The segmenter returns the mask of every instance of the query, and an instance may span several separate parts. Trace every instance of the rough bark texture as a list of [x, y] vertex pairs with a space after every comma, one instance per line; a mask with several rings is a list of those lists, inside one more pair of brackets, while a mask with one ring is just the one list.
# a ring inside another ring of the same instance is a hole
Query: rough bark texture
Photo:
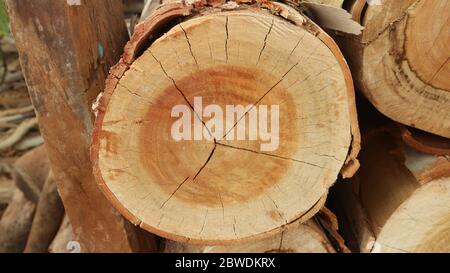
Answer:
[[90, 137], [92, 132], [92, 116], [90, 112], [90, 104], [104, 87], [104, 82], [109, 69], [118, 60], [127, 39], [127, 33], [122, 17], [122, 5], [120, 0], [105, 1], [97, 0], [90, 1], [8, 0], [7, 4], [11, 22], [11, 27], [17, 46], [24, 74], [38, 117], [40, 125], [59, 190], [68, 215], [74, 228], [75, 238], [80, 241], [83, 251], [95, 252], [116, 251], [122, 252], [139, 251], [143, 249], [134, 228], [113, 209], [99, 190], [92, 175], [92, 168], [89, 158]]

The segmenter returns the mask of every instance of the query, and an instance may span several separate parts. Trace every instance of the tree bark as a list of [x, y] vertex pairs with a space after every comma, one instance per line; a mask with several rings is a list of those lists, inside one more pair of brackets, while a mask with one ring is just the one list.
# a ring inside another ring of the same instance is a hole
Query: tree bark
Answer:
[[104, 82], [110, 66], [117, 62], [127, 39], [127, 32], [122, 17], [122, 1], [90, 1], [8, 0], [7, 4], [12, 28], [26, 80], [38, 118], [60, 194], [69, 217], [74, 227], [75, 238], [80, 241], [83, 251], [94, 252], [127, 252], [143, 250], [135, 229], [114, 210], [99, 190], [92, 175], [92, 167], [89, 160], [89, 148], [92, 129], [92, 116], [90, 112], [90, 104], [104, 87]]
[[448, 138], [450, 137], [450, 33], [447, 29], [450, 16], [450, 1], [403, 0], [397, 1], [382, 0], [380, 5], [368, 5], [365, 0], [356, 0], [353, 6], [348, 7], [353, 14], [353, 18], [362, 24], [365, 28], [362, 36], [345, 35], [337, 38], [351, 67], [357, 86], [376, 107], [381, 112], [397, 122]]
[[[104, 95], [98, 100], [92, 155], [97, 181], [116, 208], [131, 221], [150, 231], [175, 240], [212, 244], [234, 241], [280, 231], [281, 227], [298, 219], [305, 221], [313, 216], [322, 206], [329, 188], [335, 181], [340, 172], [345, 176], [351, 176], [359, 166], [355, 157], [359, 149], [359, 139], [352, 81], [348, 68], [336, 45], [322, 30], [296, 11], [278, 3], [262, 2], [266, 9], [253, 5], [240, 4], [242, 9], [218, 12], [194, 2], [200, 14], [182, 19], [191, 13], [193, 6], [180, 3], [172, 3], [158, 8], [148, 19], [138, 26], [121, 61], [112, 71]], [[225, 137], [237, 133], [233, 130], [246, 124], [251, 111], [262, 105], [280, 105], [280, 128], [279, 147], [274, 151], [261, 151], [262, 141], [238, 140]], [[214, 104], [223, 110], [228, 105], [254, 105], [234, 116], [229, 130], [220, 130], [207, 125], [211, 121], [195, 110], [197, 100], [201, 96], [203, 105]], [[171, 128], [176, 119], [170, 117], [173, 106], [183, 105], [191, 115], [187, 122], [203, 131], [203, 141], [177, 141], [171, 137]], [[171, 30], [159, 27], [171, 25]]]
[[448, 231], [450, 210], [450, 161], [446, 157], [423, 154], [403, 144], [399, 135], [391, 130], [380, 129], [371, 131], [363, 140], [363, 147], [360, 157], [362, 167], [356, 176], [349, 181], [345, 181], [337, 184], [335, 192], [330, 195], [335, 201], [336, 212], [342, 225], [347, 229], [344, 236], [351, 246], [362, 252], [450, 252], [450, 239]]

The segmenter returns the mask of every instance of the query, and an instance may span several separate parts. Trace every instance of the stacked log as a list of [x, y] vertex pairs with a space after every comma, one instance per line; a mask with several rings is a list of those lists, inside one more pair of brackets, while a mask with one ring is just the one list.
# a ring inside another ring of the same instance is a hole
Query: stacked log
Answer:
[[[329, 189], [340, 173], [346, 177], [351, 177], [359, 165], [355, 157], [359, 149], [359, 131], [357, 125], [353, 85], [348, 68], [337, 46], [327, 34], [311, 21], [293, 9], [281, 4], [269, 2], [247, 3], [208, 3], [200, 1], [193, 4], [173, 3], [161, 6], [145, 21], [137, 26], [135, 34], [126, 47], [121, 61], [111, 71], [104, 94], [100, 97], [95, 109], [97, 115], [91, 155], [98, 184], [114, 206], [131, 222], [149, 231], [170, 239], [211, 245], [242, 241], [278, 234], [293, 222], [306, 222], [322, 207]], [[262, 105], [280, 105], [278, 149], [262, 151], [264, 141], [237, 137], [234, 129], [248, 125], [250, 112]], [[172, 132], [177, 118], [170, 115], [176, 105], [188, 110], [187, 124], [197, 128], [193, 134], [203, 140], [174, 140]], [[211, 115], [200, 113], [201, 104], [223, 109], [228, 105], [251, 105], [247, 110], [231, 115], [230, 127], [220, 128]]]
[[337, 39], [351, 67], [356, 85], [375, 106], [380, 111], [390, 118], [403, 124], [429, 132], [443, 137], [450, 138], [450, 64], [450, 33], [448, 29], [448, 23], [450, 19], [450, 1], [401, 0], [397, 1], [382, 0], [374, 1], [356, 0], [347, 2], [347, 6], [356, 21], [360, 22], [365, 28], [361, 36], [345, 35]]
[[[131, 37], [118, 63], [109, 70], [118, 60], [127, 37], [122, 17], [122, 1], [70, 1], [49, 5], [49, 0], [23, 0], [27, 7], [8, 0], [12, 25], [28, 85], [52, 166], [52, 172], [43, 146], [25, 155], [14, 164], [13, 176], [16, 190], [0, 190], [0, 203], [10, 203], [5, 211], [0, 207], [0, 252], [132, 252], [154, 250], [158, 247], [155, 234], [163, 237], [160, 251], [168, 253], [247, 252], [369, 252], [450, 252], [450, 126], [449, 37], [450, 1], [401, 0], [397, 1], [333, 0], [287, 0], [282, 3], [263, 0], [238, 0], [148, 1], [146, 6], [139, 0], [127, 1]], [[20, 139], [38, 124], [29, 105], [24, 107], [0, 112], [1, 117], [19, 116], [14, 124], [5, 123], [7, 135], [0, 144], [3, 154], [22, 145]], [[359, 110], [363, 133], [363, 148], [358, 158], [360, 138], [351, 68], [356, 84], [371, 104], [396, 123], [373, 114], [362, 97]], [[333, 34], [341, 49], [323, 29]], [[140, 12], [142, 22], [135, 27]]]
[[425, 154], [413, 149], [402, 142], [397, 131], [395, 134], [392, 130], [376, 129], [367, 134], [363, 139], [363, 146], [360, 157], [362, 167], [356, 176], [349, 181], [337, 184], [333, 197], [337, 213], [344, 229], [343, 233], [347, 243], [356, 251], [365, 252], [446, 252], [450, 251], [450, 235], [448, 227], [450, 226], [450, 211], [448, 205], [450, 201], [450, 161], [448, 157]]

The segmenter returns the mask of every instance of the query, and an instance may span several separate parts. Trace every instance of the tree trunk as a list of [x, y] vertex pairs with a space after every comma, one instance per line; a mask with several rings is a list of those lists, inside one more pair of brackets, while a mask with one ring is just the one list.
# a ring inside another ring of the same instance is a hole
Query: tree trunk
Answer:
[[312, 219], [303, 224], [297, 223], [293, 225], [288, 229], [276, 235], [253, 242], [241, 243], [236, 245], [214, 246], [208, 246], [188, 244], [167, 240], [165, 242], [163, 251], [166, 253], [335, 253], [336, 251], [331, 244], [320, 225], [313, 219]]
[[448, 138], [450, 137], [450, 34], [448, 27], [450, 16], [450, 1], [401, 0], [395, 1], [382, 0], [380, 5], [368, 5], [365, 0], [356, 0], [350, 9], [353, 14], [353, 18], [361, 23], [365, 28], [362, 36], [351, 36], [347, 35], [338, 39], [352, 69], [357, 86], [376, 107], [380, 111], [395, 121]]
[[92, 116], [90, 112], [90, 104], [104, 87], [104, 82], [110, 66], [118, 60], [128, 36], [122, 17], [122, 5], [120, 0], [108, 1], [95, 0], [91, 1], [8, 0], [7, 4], [12, 28], [26, 80], [38, 117], [40, 125], [61, 197], [74, 228], [76, 239], [80, 241], [84, 251], [96, 252], [115, 251], [122, 252], [139, 251], [143, 249], [133, 227], [114, 210], [98, 189], [92, 174], [92, 169], [89, 159], [89, 148], [92, 129]]
[[47, 178], [41, 193], [39, 201], [37, 205], [36, 211], [30, 233], [28, 237], [27, 243], [25, 248], [25, 252], [30, 253], [44, 253], [48, 251], [48, 249], [60, 226], [64, 215], [64, 208], [56, 188], [56, 184], [52, 173], [50, 173]]
[[335, 201], [336, 212], [343, 226], [348, 227], [345, 236], [348, 242], [362, 252], [450, 252], [449, 220], [450, 210], [450, 162], [447, 157], [422, 154], [401, 143], [398, 135], [386, 130], [374, 130], [363, 139], [363, 147], [360, 157], [362, 167], [356, 176], [349, 182], [338, 183], [336, 190], [331, 196]]
[[[281, 227], [296, 220], [306, 221], [322, 207], [329, 187], [334, 183], [340, 171], [345, 176], [351, 176], [359, 166], [355, 158], [359, 148], [359, 131], [357, 125], [352, 79], [347, 66], [335, 43], [319, 28], [296, 11], [278, 3], [262, 2], [263, 9], [257, 6], [241, 4], [239, 10], [219, 11], [197, 6], [199, 14], [177, 23], [191, 13], [193, 6], [174, 3], [158, 8], [146, 21], [138, 25], [121, 62], [112, 70], [105, 92], [96, 106], [97, 114], [92, 151], [92, 158], [98, 183], [113, 204], [131, 221], [150, 231], [171, 239], [209, 244], [229, 242], [280, 231]], [[177, 118], [171, 117], [175, 109], [184, 109], [185, 131], [181, 138], [177, 133]], [[279, 126], [279, 134], [273, 137], [270, 148], [267, 139], [262, 139], [261, 129]], [[263, 124], [270, 119], [262, 114], [264, 109], [272, 112], [270, 124]], [[259, 110], [259, 133], [253, 118]], [[242, 111], [231, 112], [229, 106], [242, 106]], [[279, 110], [279, 120], [275, 119], [274, 108]], [[202, 103], [205, 112], [215, 109], [213, 113], [201, 113]], [[174, 26], [170, 29], [159, 29], [163, 25]]]

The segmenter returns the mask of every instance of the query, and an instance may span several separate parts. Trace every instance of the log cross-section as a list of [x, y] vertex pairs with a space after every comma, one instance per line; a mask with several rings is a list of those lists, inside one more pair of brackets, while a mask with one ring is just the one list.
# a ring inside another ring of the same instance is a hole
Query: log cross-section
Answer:
[[358, 36], [344, 35], [345, 39], [337, 38], [352, 69], [356, 85], [374, 105], [378, 110], [390, 118], [400, 123], [448, 138], [450, 137], [450, 33], [449, 29], [450, 17], [450, 1], [446, 0], [431, 1], [423, 0], [382, 0], [377, 4], [368, 5], [365, 0], [356, 0], [353, 6], [349, 7], [354, 19], [359, 21], [365, 28], [362, 35]]
[[[189, 15], [190, 7], [175, 3], [156, 9], [153, 15], [137, 27], [137, 33], [131, 40], [121, 61], [112, 72], [104, 95], [99, 102], [91, 155], [98, 183], [113, 204], [131, 221], [150, 231], [175, 240], [214, 244], [246, 239], [279, 231], [285, 226], [299, 219], [305, 221], [317, 212], [344, 165], [349, 168], [341, 173], [350, 177], [357, 164], [354, 158], [359, 140], [351, 78], [348, 67], [334, 42], [319, 28], [295, 11], [279, 4], [272, 3], [288, 20], [255, 6], [242, 5], [239, 11], [219, 11], [205, 8], [167, 29], [163, 35], [149, 35], [153, 40], [142, 49], [139, 37], [145, 35], [145, 28], [152, 29], [170, 16], [181, 17], [177, 11]], [[257, 114], [259, 123], [255, 125], [251, 118]], [[229, 113], [232, 106], [242, 110]]]

